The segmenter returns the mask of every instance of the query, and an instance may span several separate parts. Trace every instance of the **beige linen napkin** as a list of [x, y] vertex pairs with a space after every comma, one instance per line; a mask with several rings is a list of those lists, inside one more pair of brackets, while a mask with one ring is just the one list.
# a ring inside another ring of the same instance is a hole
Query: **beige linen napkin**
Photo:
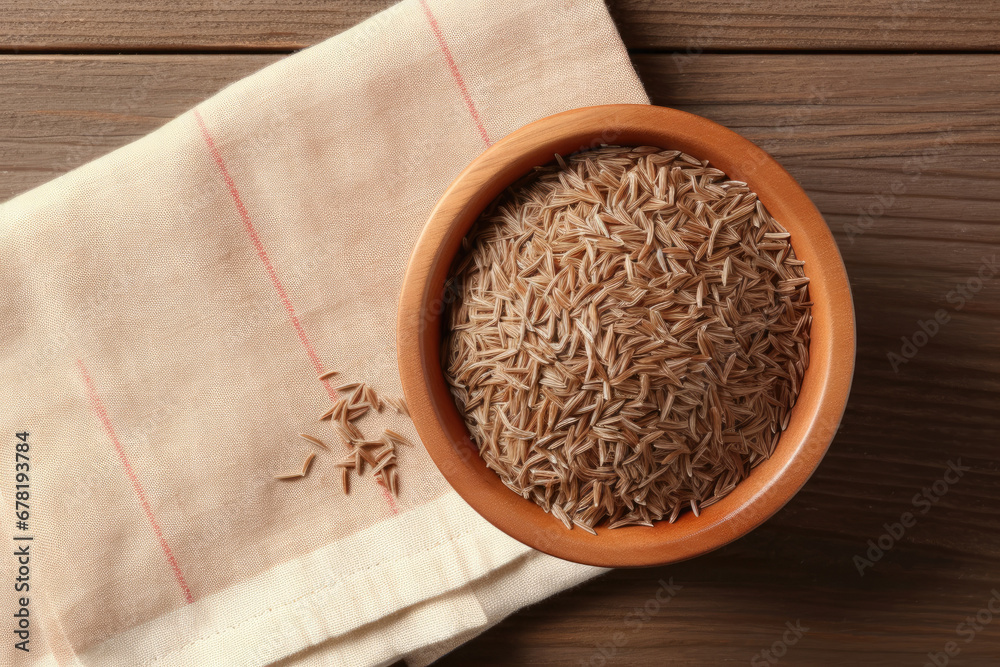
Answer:
[[[145, 138], [0, 206], [0, 381], [3, 497], [12, 518], [15, 432], [29, 431], [31, 524], [21, 532], [6, 518], [5, 531], [31, 537], [31, 654], [22, 654], [5, 641], [0, 659], [19, 664], [167, 666], [178, 665], [375, 665], [403, 658], [424, 665], [517, 609], [599, 572], [535, 553], [490, 527], [455, 496], [420, 446], [400, 451], [398, 499], [366, 474], [346, 497], [341, 490], [335, 441], [321, 416], [337, 391], [317, 378], [326, 368], [340, 370], [339, 380], [364, 380], [385, 396], [401, 395], [394, 345], [396, 300], [409, 253], [432, 206], [451, 180], [491, 142], [540, 117], [583, 105], [648, 102], [601, 0], [515, 2], [406, 0], [352, 29], [239, 82]], [[360, 422], [373, 435], [386, 425], [418, 440], [408, 419], [386, 412]], [[318, 453], [309, 476], [290, 482], [272, 476], [298, 467], [311, 449]], [[335, 452], [317, 450], [296, 435], [302, 431], [328, 440]], [[14, 579], [13, 565], [7, 556], [2, 575]]]

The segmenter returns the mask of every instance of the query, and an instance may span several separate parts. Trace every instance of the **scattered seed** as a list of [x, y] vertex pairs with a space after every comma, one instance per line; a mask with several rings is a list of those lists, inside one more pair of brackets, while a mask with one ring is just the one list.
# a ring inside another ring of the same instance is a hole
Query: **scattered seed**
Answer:
[[407, 417], [410, 417], [408, 407], [403, 397], [385, 397], [384, 401], [390, 405], [397, 413]]
[[384, 429], [384, 436], [388, 438], [391, 443], [410, 447], [414, 446], [408, 439], [392, 430], [388, 429]]
[[341, 401], [337, 401], [329, 410], [319, 417], [319, 420], [322, 421], [332, 418], [339, 408]]
[[308, 434], [300, 433], [299, 436], [304, 439], [312, 443], [325, 449], [329, 449], [327, 445], [324, 442], [317, 438]]

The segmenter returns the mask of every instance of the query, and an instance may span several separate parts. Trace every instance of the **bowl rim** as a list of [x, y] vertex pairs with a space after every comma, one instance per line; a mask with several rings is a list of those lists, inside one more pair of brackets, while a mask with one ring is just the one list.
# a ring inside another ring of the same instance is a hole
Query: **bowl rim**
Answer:
[[[397, 320], [397, 356], [403, 390], [415, 428], [428, 453], [449, 484], [475, 511], [500, 530], [528, 546], [566, 560], [609, 568], [659, 565], [694, 557], [725, 545], [756, 528], [788, 502], [808, 480], [827, 451], [846, 407], [853, 375], [856, 341], [854, 310], [846, 270], [831, 231], [800, 185], [765, 151], [734, 132], [708, 119], [675, 109], [646, 105], [603, 105], [573, 109], [542, 118], [511, 133], [474, 159], [453, 181], [434, 208], [414, 248], [402, 283]], [[486, 205], [535, 166], [551, 162], [557, 152], [563, 155], [604, 144], [649, 145], [684, 151], [725, 171], [729, 178], [746, 182], [773, 215], [791, 232], [796, 255], [804, 261], [814, 305], [809, 365], [787, 427], [771, 457], [758, 465], [728, 496], [701, 511], [700, 518], [686, 512], [675, 523], [655, 522], [653, 527], [633, 526], [611, 530], [599, 528], [597, 537], [578, 529], [569, 530], [534, 503], [509, 490], [479, 456], [447, 389], [440, 363], [440, 317], [448, 300], [443, 288], [459, 244]]]

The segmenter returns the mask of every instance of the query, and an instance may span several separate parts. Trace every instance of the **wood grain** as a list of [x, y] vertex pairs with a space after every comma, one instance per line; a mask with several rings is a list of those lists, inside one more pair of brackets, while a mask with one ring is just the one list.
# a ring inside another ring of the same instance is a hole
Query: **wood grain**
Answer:
[[[839, 434], [816, 474], [797, 497], [761, 529], [717, 552], [683, 564], [648, 570], [620, 570], [519, 613], [438, 663], [443, 666], [531, 664], [709, 665], [750, 661], [782, 638], [786, 621], [810, 628], [788, 651], [782, 665], [919, 665], [954, 640], [962, 652], [950, 664], [988, 665], [1000, 662], [1000, 622], [984, 626], [968, 644], [956, 627], [985, 607], [994, 590], [1000, 590], [1000, 474], [996, 456], [1000, 430], [1000, 273], [959, 310], [946, 300], [957, 284], [974, 277], [985, 257], [1000, 259], [1000, 131], [998, 59], [990, 56], [775, 56], [705, 55], [680, 70], [671, 58], [639, 55], [635, 60], [654, 102], [699, 113], [731, 127], [767, 148], [803, 183], [836, 234], [851, 278], [857, 312], [859, 356], [852, 396]], [[940, 308], [951, 318], [913, 359], [894, 372], [886, 357]], [[909, 510], [918, 521], [861, 577], [853, 561]], [[852, 242], [845, 228], [897, 182], [906, 190]], [[933, 505], [913, 498], [942, 478], [949, 460], [972, 468]], [[669, 577], [684, 587], [673, 600], [648, 617], [640, 611]], [[935, 141], [950, 132], [953, 140], [935, 148]], [[910, 163], [932, 147], [927, 160]]]
[[277, 55], [201, 56], [184, 55], [110, 56], [20, 56], [0, 56], [4, 94], [0, 98], [0, 202], [34, 187], [148, 133], [192, 107], [225, 86], [282, 57]]
[[[1000, 55], [761, 55], [707, 54], [687, 60], [641, 53], [634, 60], [654, 102], [702, 114], [733, 129], [767, 149], [803, 184], [835, 232], [851, 278], [858, 318], [858, 363], [852, 395], [842, 426], [826, 459], [800, 494], [773, 519], [747, 537], [713, 554], [666, 568], [617, 571], [518, 614], [441, 661], [441, 665], [581, 664], [714, 665], [729, 661], [745, 664], [781, 638], [787, 621], [810, 628], [779, 664], [810, 665], [921, 665], [949, 641], [958, 641], [962, 654], [950, 664], [988, 665], [1000, 663], [1000, 618], [983, 627], [968, 644], [956, 634], [956, 625], [985, 606], [994, 588], [1000, 589], [1000, 409], [1000, 274], [958, 308], [948, 297], [1000, 249]], [[79, 162], [144, 134], [219, 88], [274, 59], [265, 55], [11, 57], [0, 59], [6, 93], [0, 101], [4, 196], [39, 183]], [[861, 577], [852, 561], [907, 510], [916, 513], [917, 523]], [[887, 358], [940, 308], [951, 318], [909, 362], [894, 371]], [[922, 515], [912, 498], [941, 478], [949, 460], [972, 468]], [[684, 588], [655, 614], [633, 616], [670, 576]], [[880, 212], [878, 195], [891, 193], [898, 190]]]
[[713, 2], [694, 0], [610, 0], [609, 6], [628, 48], [675, 51], [681, 57], [708, 50], [924, 50], [996, 50], [1000, 44], [997, 34], [1000, 27], [1000, 6], [987, 0], [963, 0], [941, 3], [924, 0], [832, 0], [821, 2], [806, 0], [771, 0], [763, 3], [746, 0], [720, 0]]
[[[775, 0], [765, 3], [742, 0], [611, 0], [610, 7], [629, 48], [675, 51], [682, 55], [703, 50], [747, 49], [762, 50], [997, 50], [1000, 45], [1000, 5], [992, 0], [830, 0], [820, 3], [809, 0]], [[238, 3], [219, 0], [178, 0], [166, 4], [158, 0], [136, 0], [127, 4], [113, 0], [63, 0], [51, 3], [25, 3], [18, 0], [0, 0], [0, 49], [8, 52], [41, 51], [288, 51], [308, 46], [342, 31], [392, 4], [394, 0], [292, 0], [284, 3], [271, 0], [242, 0]]]

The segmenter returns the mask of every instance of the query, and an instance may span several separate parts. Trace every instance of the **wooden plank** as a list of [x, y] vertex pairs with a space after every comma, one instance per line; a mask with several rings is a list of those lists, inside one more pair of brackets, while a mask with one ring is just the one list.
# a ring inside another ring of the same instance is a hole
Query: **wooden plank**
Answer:
[[152, 0], [138, 0], [127, 3], [105, 0], [28, 4], [14, 0], [0, 0], [0, 14], [4, 27], [0, 35], [0, 48], [6, 51], [102, 51], [128, 49], [139, 51], [208, 50], [289, 51], [306, 47], [345, 30], [393, 4], [395, 0], [294, 0], [279, 2], [268, 0], [245, 0], [234, 5], [210, 0], [178, 0], [168, 3]]
[[[611, 9], [628, 47], [678, 52], [679, 57], [704, 50], [984, 50], [995, 51], [1000, 45], [1000, 5], [990, 0], [952, 0], [948, 3], [925, 0], [774, 0], [764, 3], [741, 0], [720, 0], [709, 3], [697, 0], [611, 0]], [[165, 4], [156, 0], [136, 0], [125, 4], [114, 0], [93, 0], [33, 5], [13, 0], [0, 0], [1, 25], [0, 48], [5, 51], [118, 51], [293, 50], [308, 46], [338, 33], [392, 4], [394, 0], [336, 0], [276, 2], [269, 0], [246, 0], [234, 6], [209, 0], [179, 0]]]
[[[802, 492], [766, 526], [719, 552], [671, 567], [617, 572], [518, 614], [442, 661], [442, 665], [559, 663], [636, 665], [746, 663], [782, 638], [786, 621], [810, 628], [782, 660], [790, 664], [921, 664], [957, 637], [965, 664], [993, 664], [1000, 653], [1000, 625], [988, 626], [966, 645], [955, 626], [985, 606], [994, 587], [1000, 590], [1000, 474], [996, 454], [1000, 418], [1000, 275], [990, 280], [960, 308], [948, 298], [1000, 249], [1000, 55], [705, 55], [687, 60], [641, 53], [634, 60], [654, 102], [695, 112], [727, 125], [768, 149], [802, 182], [833, 228], [847, 264], [858, 314], [858, 366], [850, 404], [831, 452]], [[5, 57], [0, 62], [7, 86], [0, 104], [3, 187], [19, 191], [79, 161], [142, 135], [231, 81], [274, 60], [274, 55]], [[853, 561], [908, 510], [917, 513], [917, 523], [860, 577]], [[950, 318], [915, 356], [895, 370], [886, 358], [941, 308]], [[973, 468], [923, 515], [912, 498], [941, 478], [949, 459]], [[659, 580], [672, 578], [684, 587], [672, 601], [655, 609]], [[655, 613], [635, 615], [648, 601]]]
[[[1000, 652], [1000, 630], [956, 634], [957, 625], [983, 608], [1000, 585], [1000, 476], [996, 454], [1000, 423], [1000, 275], [990, 281], [959, 312], [946, 296], [974, 276], [986, 257], [1000, 257], [1000, 112], [999, 59], [991, 56], [757, 56], [705, 55], [680, 67], [670, 56], [642, 55], [635, 61], [654, 102], [710, 116], [766, 147], [803, 183], [836, 233], [851, 278], [858, 315], [858, 364], [852, 397], [836, 441], [814, 477], [787, 507], [756, 532], [711, 555], [669, 567], [615, 572], [520, 613], [440, 661], [438, 665], [577, 664], [665, 665], [769, 664], [761, 652], [776, 647], [783, 665], [920, 665], [955, 640], [962, 664], [995, 664]], [[886, 357], [941, 307], [951, 318], [914, 358], [895, 372]], [[853, 561], [909, 510], [918, 521], [861, 577]], [[973, 468], [923, 515], [913, 498], [942, 478], [948, 460]], [[878, 213], [878, 194], [893, 190], [905, 190], [859, 234], [848, 233], [863, 211]], [[661, 581], [672, 579], [683, 587], [667, 605], [656, 601]], [[787, 622], [810, 628], [793, 645], [781, 646]]]
[[974, 50], [995, 51], [1000, 45], [1000, 6], [989, 0], [959, 0], [945, 3], [926, 0], [771, 0], [764, 2], [745, 0], [719, 0], [712, 2], [693, 0], [611, 0], [610, 5], [625, 43], [631, 48], [676, 51], [679, 58], [709, 50]]
[[282, 57], [278, 55], [201, 56], [153, 55], [127, 57], [113, 56], [0, 56], [4, 95], [0, 97], [0, 202], [143, 136], [192, 107], [225, 86]]

